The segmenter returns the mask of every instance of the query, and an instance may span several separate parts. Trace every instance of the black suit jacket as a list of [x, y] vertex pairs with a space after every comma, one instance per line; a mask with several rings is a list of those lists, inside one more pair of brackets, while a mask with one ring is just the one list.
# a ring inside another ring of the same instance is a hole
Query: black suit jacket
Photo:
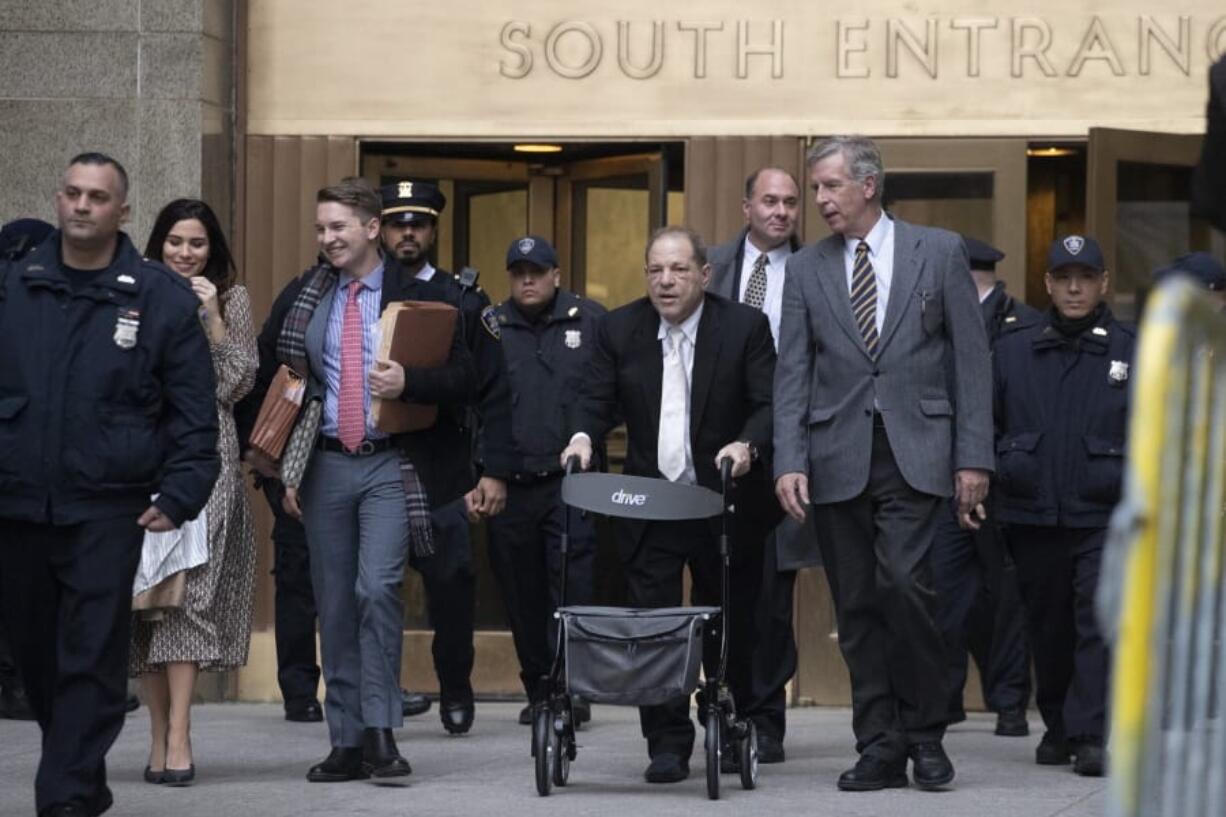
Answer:
[[[748, 474], [736, 481], [733, 498], [737, 505], [736, 548], [755, 547], [781, 514], [773, 493], [769, 461], [773, 434], [772, 399], [775, 353], [768, 321], [763, 313], [707, 292], [698, 328], [691, 383], [690, 440], [698, 484], [719, 491], [721, 486], [715, 456], [722, 447], [734, 441], [747, 441], [759, 450], [759, 459]], [[663, 355], [658, 335], [660, 317], [646, 297], [607, 313], [599, 322], [580, 401], [577, 428], [599, 443], [621, 418], [628, 428], [625, 474], [661, 478], [657, 457]], [[620, 542], [623, 558], [629, 559], [637, 549], [643, 526], [638, 524], [628, 542]]]

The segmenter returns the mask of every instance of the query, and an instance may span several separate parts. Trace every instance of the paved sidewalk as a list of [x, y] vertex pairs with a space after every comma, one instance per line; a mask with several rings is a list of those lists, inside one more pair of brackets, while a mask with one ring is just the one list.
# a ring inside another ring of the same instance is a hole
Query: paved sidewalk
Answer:
[[[724, 776], [723, 800], [706, 800], [700, 736], [690, 779], [674, 786], [648, 785], [641, 778], [647, 760], [634, 709], [595, 706], [594, 723], [580, 733], [580, 752], [571, 770], [571, 785], [543, 799], [535, 793], [528, 729], [515, 723], [520, 704], [481, 703], [472, 735], [446, 737], [434, 711], [408, 721], [397, 737], [414, 770], [405, 787], [381, 787], [368, 782], [308, 784], [303, 777], [308, 767], [327, 754], [327, 731], [322, 724], [287, 724], [276, 705], [228, 704], [201, 705], [193, 711], [197, 784], [187, 789], [165, 789], [143, 783], [148, 723], [143, 711], [131, 715], [108, 760], [116, 817], [306, 817], [310, 815], [449, 815], [643, 817], [706, 814], [830, 817], [1100, 817], [1104, 811], [1104, 781], [1079, 778], [1067, 767], [1037, 767], [1032, 758], [1042, 728], [1034, 718], [1031, 738], [999, 738], [992, 735], [993, 717], [979, 714], [952, 729], [945, 743], [958, 771], [952, 790], [935, 794], [911, 789], [859, 794], [839, 793], [834, 780], [853, 761], [849, 712], [842, 709], [806, 708], [789, 711], [788, 763], [763, 767], [758, 790], [743, 791], [736, 776]], [[0, 817], [33, 815], [32, 780], [37, 759], [38, 730], [35, 724], [0, 720]]]

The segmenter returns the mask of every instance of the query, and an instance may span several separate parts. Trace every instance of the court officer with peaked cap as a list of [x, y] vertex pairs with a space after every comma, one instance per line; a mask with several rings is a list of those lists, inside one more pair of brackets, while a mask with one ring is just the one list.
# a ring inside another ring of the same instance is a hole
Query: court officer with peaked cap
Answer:
[[[962, 529], [952, 507], [938, 517], [931, 559], [937, 602], [936, 622], [947, 642], [951, 724], [965, 719], [962, 696], [967, 677], [968, 649], [979, 668], [987, 707], [997, 714], [995, 733], [1001, 736], [1026, 736], [1029, 730], [1025, 712], [1030, 696], [1030, 670], [1015, 570], [1005, 551], [1003, 539], [991, 509], [995, 498], [990, 491], [986, 502], [988, 517], [978, 530]], [[996, 275], [996, 265], [1006, 256], [1000, 250], [978, 239], [963, 235], [990, 347], [1004, 334], [1038, 322], [1041, 313], [1010, 295]]]
[[[489, 521], [489, 559], [504, 600], [527, 695], [533, 703], [546, 693], [540, 681], [549, 671], [553, 655], [552, 616], [561, 588], [560, 540], [567, 510], [561, 503], [562, 466], [558, 456], [568, 443], [584, 374], [594, 344], [596, 320], [607, 311], [599, 304], [560, 287], [561, 275], [555, 249], [540, 236], [527, 236], [511, 241], [505, 256], [511, 296], [495, 308], [511, 385], [514, 467], [508, 479], [506, 510]], [[567, 602], [586, 605], [592, 600], [595, 539], [591, 521], [571, 510]], [[580, 723], [590, 717], [590, 708], [579, 702], [574, 711]], [[520, 723], [531, 724], [530, 706], [521, 712]]]
[[[437, 237], [438, 218], [446, 205], [446, 197], [436, 185], [422, 181], [402, 181], [382, 186], [382, 240], [385, 248], [417, 279], [431, 281], [445, 290], [447, 301], [458, 308], [461, 333], [473, 357], [479, 380], [478, 402], [462, 410], [442, 411], [431, 435], [434, 457], [468, 481], [469, 489], [461, 498], [432, 509], [436, 543], [434, 556], [410, 558], [410, 563], [423, 577], [429, 618], [435, 632], [431, 650], [440, 686], [440, 718], [447, 733], [460, 734], [470, 730], [475, 713], [471, 677], [475, 654], [473, 640], [476, 599], [476, 573], [469, 521], [496, 516], [505, 507], [506, 479], [512, 462], [510, 395], [496, 317], [487, 295], [477, 286], [477, 273], [468, 267], [458, 276], [435, 268], [428, 257]], [[419, 693], [403, 693], [405, 715], [419, 714], [429, 708], [429, 700]]]
[[1040, 322], [998, 338], [994, 353], [994, 402], [997, 466], [993, 489], [997, 496], [996, 512], [1015, 563], [1035, 662], [1036, 701], [1047, 730], [1035, 753], [1040, 765], [1063, 765], [1075, 757], [1074, 771], [1087, 776], [1103, 775], [1108, 655], [1095, 615], [1095, 595], [1109, 516], [1120, 498], [1135, 340], [1134, 327], [1117, 321], [1104, 300], [1110, 282], [1101, 250], [1095, 239], [1072, 234], [1052, 243], [1045, 282], [1053, 304]]

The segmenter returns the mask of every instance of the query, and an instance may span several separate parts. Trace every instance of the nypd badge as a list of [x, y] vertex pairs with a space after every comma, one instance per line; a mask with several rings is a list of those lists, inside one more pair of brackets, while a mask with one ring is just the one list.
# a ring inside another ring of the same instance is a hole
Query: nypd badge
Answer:
[[1117, 384], [1125, 382], [1128, 379], [1130, 364], [1124, 361], [1113, 360], [1110, 364], [1108, 375], [1110, 381]]
[[1070, 235], [1063, 240], [1063, 245], [1070, 254], [1075, 256], [1079, 254], [1085, 245], [1085, 239], [1077, 235]]
[[413, 194], [413, 183], [408, 181], [399, 182], [397, 189], [399, 198], [412, 198]]
[[125, 350], [129, 350], [135, 347], [139, 330], [139, 320], [140, 314], [138, 310], [125, 308], [118, 311], [113, 340], [118, 347]]
[[576, 349], [580, 348], [582, 340], [581, 334], [581, 330], [566, 330], [564, 334], [564, 342], [566, 347], [570, 349]]
[[517, 246], [521, 254], [528, 255], [533, 249], [535, 245], [534, 239], [527, 237], [520, 240]]
[[488, 333], [497, 340], [500, 340], [501, 335], [501, 331], [497, 314], [494, 307], [492, 305], [484, 307], [480, 315], [482, 324]]

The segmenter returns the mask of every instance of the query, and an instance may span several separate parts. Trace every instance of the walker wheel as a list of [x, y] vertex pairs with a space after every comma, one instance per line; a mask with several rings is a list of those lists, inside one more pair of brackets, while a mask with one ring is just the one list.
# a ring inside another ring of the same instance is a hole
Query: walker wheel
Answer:
[[707, 708], [706, 719], [706, 733], [705, 737], [707, 792], [709, 799], [718, 800], [720, 796], [720, 764], [722, 720], [722, 714], [717, 706], [713, 705]]
[[746, 734], [738, 743], [741, 782], [744, 790], [751, 790], [756, 788], [759, 768], [756, 724], [751, 720], [747, 722]]
[[536, 788], [539, 795], [543, 797], [550, 795], [554, 761], [557, 751], [557, 737], [553, 730], [552, 717], [548, 706], [538, 704], [533, 710], [533, 733], [532, 738], [535, 767]]

